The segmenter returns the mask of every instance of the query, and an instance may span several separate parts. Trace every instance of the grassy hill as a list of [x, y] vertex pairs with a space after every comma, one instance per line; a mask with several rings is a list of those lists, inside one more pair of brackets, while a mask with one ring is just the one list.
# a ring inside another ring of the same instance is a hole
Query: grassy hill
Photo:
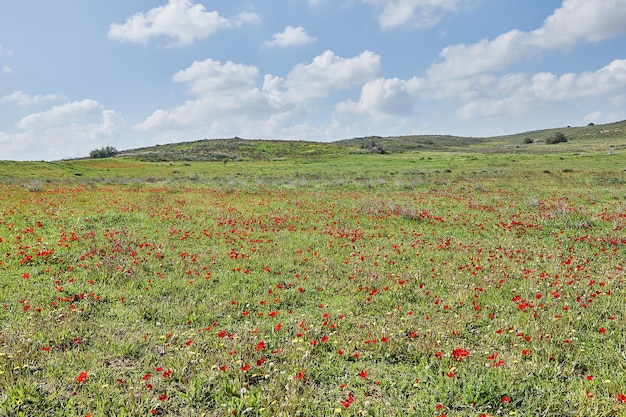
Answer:
[[223, 139], [209, 139], [148, 147], [123, 151], [118, 155], [144, 161], [213, 161], [236, 160], [271, 160], [283, 158], [312, 157], [366, 153], [402, 153], [420, 151], [456, 151], [493, 153], [548, 152], [561, 151], [563, 147], [545, 145], [545, 140], [560, 132], [568, 138], [567, 148], [571, 151], [596, 150], [612, 148], [620, 149], [626, 146], [626, 120], [609, 124], [546, 129], [501, 136], [480, 138], [443, 135], [418, 135], [385, 137], [373, 136], [342, 140], [328, 143], [304, 141], [254, 140], [237, 138]]
[[[541, 172], [547, 170], [570, 170], [588, 164], [580, 159], [598, 158], [603, 160], [607, 169], [623, 169], [622, 155], [626, 147], [626, 121], [609, 124], [548, 129], [503, 136], [480, 138], [439, 135], [423, 135], [384, 137], [375, 136], [350, 139], [327, 143], [304, 141], [254, 140], [240, 138], [204, 140], [169, 144], [121, 151], [116, 157], [99, 159], [83, 158], [50, 162], [26, 162], [0, 161], [0, 181], [33, 180], [35, 184], [26, 184], [30, 188], [39, 188], [38, 182], [63, 180], [146, 181], [151, 182], [191, 180], [212, 183], [227, 181], [232, 184], [275, 183], [295, 181], [316, 181], [327, 184], [349, 178], [365, 181], [397, 181], [426, 173], [449, 172], [484, 172], [486, 167], [492, 171], [523, 164], [528, 172]], [[544, 141], [560, 132], [566, 136], [568, 142], [550, 145]], [[609, 149], [614, 149], [615, 157], [605, 161]]]

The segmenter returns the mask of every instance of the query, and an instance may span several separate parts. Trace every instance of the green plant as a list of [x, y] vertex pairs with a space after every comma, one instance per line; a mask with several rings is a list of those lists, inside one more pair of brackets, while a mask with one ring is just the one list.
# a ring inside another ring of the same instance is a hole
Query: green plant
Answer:
[[555, 144], [567, 142], [567, 137], [561, 132], [556, 132], [554, 135], [545, 139], [545, 143], [548, 144]]
[[93, 150], [89, 153], [90, 158], [108, 158], [116, 156], [118, 152], [115, 147], [109, 146], [107, 146], [102, 148]]

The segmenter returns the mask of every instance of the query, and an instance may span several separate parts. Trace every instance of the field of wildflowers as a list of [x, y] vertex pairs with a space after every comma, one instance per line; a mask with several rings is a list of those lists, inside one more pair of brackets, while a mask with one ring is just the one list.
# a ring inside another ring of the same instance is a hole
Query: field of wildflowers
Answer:
[[[348, 168], [330, 167], [317, 183], [291, 167], [284, 173], [285, 181], [116, 181], [58, 180], [29, 187], [15, 181], [0, 183], [0, 415], [15, 416], [330, 416], [626, 416], [626, 171], [606, 168], [584, 155], [568, 159], [568, 169], [556, 172], [553, 165], [534, 168], [534, 174], [503, 164], [496, 170], [478, 161], [474, 172], [435, 170], [418, 172], [402, 164], [386, 177], [362, 177], [365, 168], [353, 161]], [[201, 164], [203, 172], [225, 166]], [[440, 164], [455, 164], [443, 154]]]

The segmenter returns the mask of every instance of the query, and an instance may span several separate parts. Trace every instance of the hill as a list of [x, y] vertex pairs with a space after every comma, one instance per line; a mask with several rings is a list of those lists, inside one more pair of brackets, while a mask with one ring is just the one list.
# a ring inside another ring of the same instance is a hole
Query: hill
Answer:
[[177, 161], [275, 160], [283, 158], [314, 157], [366, 153], [402, 153], [420, 151], [454, 151], [492, 153], [540, 153], [562, 151], [564, 147], [545, 145], [546, 139], [553, 137], [557, 133], [563, 133], [567, 139], [567, 151], [601, 150], [611, 148], [620, 149], [626, 147], [626, 121], [608, 124], [546, 129], [493, 137], [468, 137], [444, 135], [415, 135], [384, 137], [374, 136], [347, 139], [333, 142], [320, 142], [293, 140], [269, 140], [233, 138], [225, 139], [207, 139], [126, 150], [120, 152], [118, 156], [144, 161], [158, 162]]

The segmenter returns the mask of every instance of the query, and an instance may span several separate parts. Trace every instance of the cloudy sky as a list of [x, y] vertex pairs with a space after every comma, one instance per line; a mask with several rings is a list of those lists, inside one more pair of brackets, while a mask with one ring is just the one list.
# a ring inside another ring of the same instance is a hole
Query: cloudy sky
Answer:
[[161, 143], [228, 137], [292, 139], [328, 141], [367, 135], [440, 134], [487, 136], [551, 127], [611, 122], [626, 119], [626, 0], [113, 0], [24, 0], [0, 2], [0, 160], [54, 160], [88, 155], [90, 150], [110, 145], [120, 150]]

